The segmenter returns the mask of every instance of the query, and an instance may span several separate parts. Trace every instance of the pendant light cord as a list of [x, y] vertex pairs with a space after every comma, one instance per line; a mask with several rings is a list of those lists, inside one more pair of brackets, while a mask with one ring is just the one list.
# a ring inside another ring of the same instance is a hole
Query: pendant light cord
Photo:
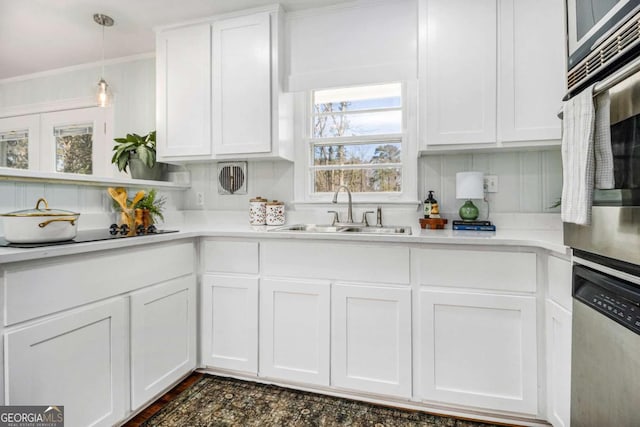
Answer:
[[101, 64], [102, 66], [101, 75], [101, 79], [104, 79], [104, 67], [105, 47], [105, 27], [104, 23], [100, 26], [102, 26], [102, 60]]

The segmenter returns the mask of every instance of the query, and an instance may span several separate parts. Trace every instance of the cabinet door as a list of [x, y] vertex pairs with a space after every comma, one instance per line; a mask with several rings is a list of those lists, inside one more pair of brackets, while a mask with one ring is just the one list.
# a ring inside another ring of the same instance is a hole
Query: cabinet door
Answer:
[[570, 312], [550, 300], [546, 300], [546, 320], [547, 372], [547, 409], [548, 421], [557, 427], [570, 426], [571, 376], [571, 368], [572, 316]]
[[419, 60], [421, 86], [419, 102], [423, 137], [422, 146], [449, 144], [496, 143], [496, 28], [497, 11], [496, 0], [421, 0], [420, 5], [420, 32], [421, 54]]
[[374, 393], [385, 394], [409, 398], [411, 394], [411, 290], [407, 288], [376, 287], [335, 284], [332, 289], [332, 358], [331, 381], [333, 386], [348, 388]]
[[270, 16], [268, 12], [248, 16], [217, 21], [213, 25], [213, 45], [212, 49], [213, 67], [213, 139], [215, 154], [238, 154], [271, 152], [271, 67]]
[[420, 397], [425, 400], [537, 415], [537, 357], [536, 334], [536, 297], [437, 291], [422, 289], [420, 293], [420, 346], [419, 369]]
[[564, 44], [564, 17], [563, 2], [555, 0], [501, 0], [500, 5], [500, 18], [501, 28], [499, 42], [500, 56], [499, 78], [500, 92], [499, 109], [501, 140], [510, 141], [559, 140], [561, 121], [556, 117], [566, 88], [564, 76], [566, 72]]
[[118, 299], [110, 302], [71, 312], [67, 314], [7, 333], [5, 338], [6, 362], [6, 388], [5, 405], [64, 405], [66, 426], [110, 426], [124, 418], [126, 409], [125, 396], [127, 374], [125, 314], [126, 299]]
[[157, 147], [159, 160], [197, 156], [210, 157], [211, 151], [211, 109], [210, 24], [203, 24], [164, 31], [157, 35], [156, 85], [157, 89]]
[[195, 275], [191, 275], [176, 279], [131, 294], [131, 348], [132, 410], [137, 409], [177, 381], [196, 367], [196, 304]]
[[201, 333], [202, 363], [212, 367], [248, 372], [254, 375], [258, 373], [258, 277], [207, 274], [203, 276], [202, 301], [202, 326]]
[[278, 280], [266, 279], [261, 281], [260, 290], [260, 376], [271, 377], [318, 385], [329, 386], [330, 336], [330, 283], [321, 281], [295, 280]]

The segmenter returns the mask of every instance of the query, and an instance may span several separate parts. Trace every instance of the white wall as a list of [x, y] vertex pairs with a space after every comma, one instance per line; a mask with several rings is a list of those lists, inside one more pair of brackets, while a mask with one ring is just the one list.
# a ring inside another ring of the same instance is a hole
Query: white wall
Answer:
[[[118, 137], [133, 132], [145, 134], [155, 129], [155, 57], [145, 57], [140, 59], [106, 65], [104, 76], [115, 96], [114, 105], [114, 135]], [[7, 108], [77, 98], [94, 97], [101, 71], [100, 66], [90, 66], [58, 72], [54, 71], [31, 78], [0, 80], [0, 111]]]

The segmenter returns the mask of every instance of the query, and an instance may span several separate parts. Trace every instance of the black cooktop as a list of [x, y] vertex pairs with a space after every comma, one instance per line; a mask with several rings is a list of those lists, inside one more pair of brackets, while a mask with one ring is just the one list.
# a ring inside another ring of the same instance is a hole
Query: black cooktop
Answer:
[[31, 243], [10, 243], [0, 236], [0, 247], [17, 248], [36, 248], [54, 246], [72, 244], [89, 242], [107, 240], [122, 239], [140, 237], [159, 234], [174, 233], [179, 231], [177, 230], [156, 230], [152, 233], [133, 236], [129, 236], [118, 234], [113, 235], [107, 230], [97, 229], [95, 230], [89, 230], [79, 231], [74, 239], [70, 240], [55, 242]]

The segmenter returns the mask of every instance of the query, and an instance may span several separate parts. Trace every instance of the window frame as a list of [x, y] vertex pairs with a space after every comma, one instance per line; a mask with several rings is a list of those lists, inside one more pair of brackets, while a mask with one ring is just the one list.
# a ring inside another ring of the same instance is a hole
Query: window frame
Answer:
[[[402, 112], [401, 130], [400, 134], [352, 136], [333, 138], [327, 138], [326, 145], [334, 145], [344, 143], [351, 144], [358, 143], [367, 144], [379, 142], [399, 142], [401, 146], [401, 192], [357, 192], [351, 193], [354, 203], [399, 204], [414, 204], [419, 203], [417, 197], [417, 81], [398, 81], [365, 84], [354, 84], [349, 87], [364, 86], [374, 86], [379, 84], [400, 83], [402, 99], [400, 111]], [[297, 100], [298, 113], [296, 118], [298, 141], [295, 146], [295, 195], [296, 203], [302, 204], [306, 203], [317, 204], [330, 203], [334, 192], [314, 192], [314, 180], [313, 175], [315, 170], [330, 169], [351, 169], [380, 168], [369, 164], [357, 165], [347, 165], [336, 167], [330, 166], [319, 168], [313, 164], [313, 147], [323, 140], [312, 136], [314, 114], [313, 109], [313, 91], [329, 88], [318, 88], [298, 94]], [[389, 108], [379, 108], [368, 112], [389, 110]]]

